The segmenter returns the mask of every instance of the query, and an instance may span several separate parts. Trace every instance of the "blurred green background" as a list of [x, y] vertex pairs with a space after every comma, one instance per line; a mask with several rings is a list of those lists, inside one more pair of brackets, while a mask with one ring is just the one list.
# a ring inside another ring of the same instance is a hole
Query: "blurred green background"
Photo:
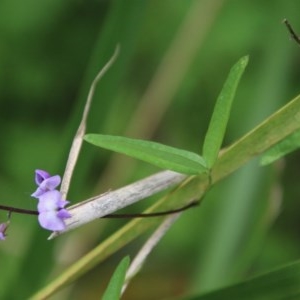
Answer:
[[[54, 174], [62, 174], [71, 141], [77, 127], [89, 87], [95, 75], [112, 54], [117, 43], [122, 47], [117, 61], [101, 82], [95, 96], [88, 124], [88, 132], [123, 135], [153, 140], [193, 151], [200, 151], [214, 103], [231, 66], [242, 56], [250, 54], [250, 63], [240, 84], [226, 136], [225, 146], [233, 142], [300, 92], [300, 48], [293, 42], [281, 21], [287, 17], [300, 35], [300, 1], [192, 0], [117, 0], [113, 1], [1, 0], [0, 5], [0, 127], [2, 139], [0, 147], [0, 172], [1, 204], [34, 209], [37, 201], [29, 196], [35, 188], [33, 179], [35, 168], [45, 169]], [[300, 257], [299, 186], [299, 154], [295, 153], [270, 167], [259, 167], [258, 161], [252, 162], [213, 189], [200, 207], [184, 213], [152, 254], [144, 268], [130, 286], [124, 299], [156, 299], [211, 290], [272, 268]], [[39, 227], [34, 217], [13, 214], [6, 242], [0, 243], [0, 299], [25, 299], [44, 285], [127, 221], [101, 220], [51, 241], [47, 241], [48, 233]], [[68, 198], [74, 203], [159, 171], [155, 168], [84, 144]], [[117, 263], [124, 254], [134, 255], [147, 236], [145, 235], [69, 286], [50, 299], [99, 299]], [[142, 211], [151, 201], [126, 209], [131, 212]], [[6, 221], [6, 213], [0, 212], [1, 221]]]

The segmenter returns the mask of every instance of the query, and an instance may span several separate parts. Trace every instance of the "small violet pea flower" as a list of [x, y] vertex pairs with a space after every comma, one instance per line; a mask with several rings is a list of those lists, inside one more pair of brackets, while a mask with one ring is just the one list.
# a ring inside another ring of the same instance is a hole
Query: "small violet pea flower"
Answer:
[[8, 226], [8, 223], [1, 223], [0, 226], [0, 240], [5, 240], [6, 236], [5, 232]]
[[64, 207], [70, 202], [63, 199], [61, 193], [56, 190], [57, 186], [61, 183], [61, 179], [59, 175], [51, 176], [47, 171], [37, 169], [35, 172], [35, 181], [38, 186], [36, 190], [31, 196], [38, 199], [38, 220], [41, 226], [46, 229], [54, 231], [60, 231], [65, 229], [66, 227], [64, 220], [71, 217], [70, 213]]
[[38, 219], [41, 226], [46, 229], [54, 231], [59, 231], [63, 230], [67, 227], [64, 222], [64, 219], [71, 217], [70, 213], [64, 208], [69, 202], [62, 199], [61, 193], [55, 189], [50, 191], [44, 192], [40, 197], [39, 195], [38, 212], [39, 212]]
[[56, 187], [60, 184], [61, 180], [61, 179], [59, 175], [51, 176], [48, 172], [41, 170], [36, 170], [35, 173], [35, 181], [38, 186], [38, 187], [35, 192], [31, 195], [32, 197], [39, 198], [44, 193], [48, 191], [55, 190]]

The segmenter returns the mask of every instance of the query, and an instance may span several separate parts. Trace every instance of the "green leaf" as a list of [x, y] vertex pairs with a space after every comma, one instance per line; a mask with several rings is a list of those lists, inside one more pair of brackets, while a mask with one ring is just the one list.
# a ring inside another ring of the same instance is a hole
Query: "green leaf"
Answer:
[[125, 278], [126, 272], [128, 268], [130, 261], [129, 257], [127, 256], [122, 259], [122, 260], [117, 267], [114, 273], [111, 278], [107, 288], [102, 298], [102, 300], [115, 300], [120, 299], [121, 291]]
[[130, 156], [152, 164], [161, 168], [172, 170], [177, 172], [191, 175], [203, 173], [207, 171], [205, 164], [205, 162], [202, 157], [195, 153], [175, 148], [154, 142], [115, 136], [95, 134], [87, 134], [84, 138], [86, 141], [97, 146]]
[[299, 95], [284, 106], [243, 137], [224, 150], [217, 161], [212, 171], [212, 183], [213, 183], [225, 177], [251, 159], [264, 152], [298, 130], [300, 130], [300, 95]]
[[265, 152], [260, 161], [261, 165], [266, 165], [271, 163], [280, 158], [293, 151], [297, 150], [300, 146], [300, 130], [297, 130], [292, 134]]
[[231, 109], [232, 104], [239, 82], [248, 62], [248, 55], [240, 59], [232, 68], [222, 89], [217, 100], [210, 122], [209, 127], [206, 134], [203, 147], [203, 157], [207, 164], [210, 169], [214, 164], [217, 159], [223, 140]]
[[300, 262], [298, 261], [275, 270], [242, 282], [202, 295], [192, 297], [185, 299], [194, 300], [252, 300], [289, 299], [300, 299]]

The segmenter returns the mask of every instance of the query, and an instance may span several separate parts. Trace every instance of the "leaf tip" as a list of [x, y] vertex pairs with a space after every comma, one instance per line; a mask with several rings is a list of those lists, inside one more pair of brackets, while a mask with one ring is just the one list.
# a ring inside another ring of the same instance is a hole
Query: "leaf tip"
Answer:
[[249, 60], [249, 55], [247, 55], [243, 56], [240, 60], [240, 65], [245, 68], [248, 64]]

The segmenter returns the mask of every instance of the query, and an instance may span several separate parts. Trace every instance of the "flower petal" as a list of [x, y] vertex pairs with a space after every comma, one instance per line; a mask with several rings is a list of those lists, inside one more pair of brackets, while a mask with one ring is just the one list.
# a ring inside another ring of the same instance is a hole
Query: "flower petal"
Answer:
[[6, 236], [5, 232], [8, 226], [8, 223], [1, 223], [0, 226], [0, 240], [5, 240]]
[[62, 201], [61, 198], [61, 194], [60, 192], [56, 190], [51, 190], [53, 191], [48, 191], [44, 193], [39, 197], [38, 208], [39, 213], [49, 211], [56, 211], [60, 208], [58, 205], [59, 202]]
[[58, 208], [59, 208], [63, 209], [66, 205], [70, 203], [69, 201], [63, 200], [59, 200], [57, 203]]
[[71, 216], [71, 215], [68, 210], [64, 209], [60, 209], [57, 213], [57, 215], [60, 219], [64, 219], [72, 217]]
[[46, 179], [50, 177], [50, 174], [47, 172], [43, 170], [38, 169], [36, 170], [35, 171], [35, 181], [37, 185], [39, 185]]
[[60, 184], [61, 180], [60, 176], [59, 175], [55, 175], [48, 178], [41, 182], [39, 186], [40, 186], [40, 188], [47, 190], [53, 190]]
[[30, 195], [35, 198], [39, 198], [40, 196], [46, 192], [47, 191], [43, 189], [39, 187], [38, 187], [35, 192]]
[[39, 222], [41, 226], [42, 227], [49, 230], [56, 231], [60, 231], [64, 230], [66, 226], [63, 221], [63, 220], [58, 217], [56, 212], [55, 211], [51, 211], [49, 212], [43, 212], [39, 214], [38, 219]]

